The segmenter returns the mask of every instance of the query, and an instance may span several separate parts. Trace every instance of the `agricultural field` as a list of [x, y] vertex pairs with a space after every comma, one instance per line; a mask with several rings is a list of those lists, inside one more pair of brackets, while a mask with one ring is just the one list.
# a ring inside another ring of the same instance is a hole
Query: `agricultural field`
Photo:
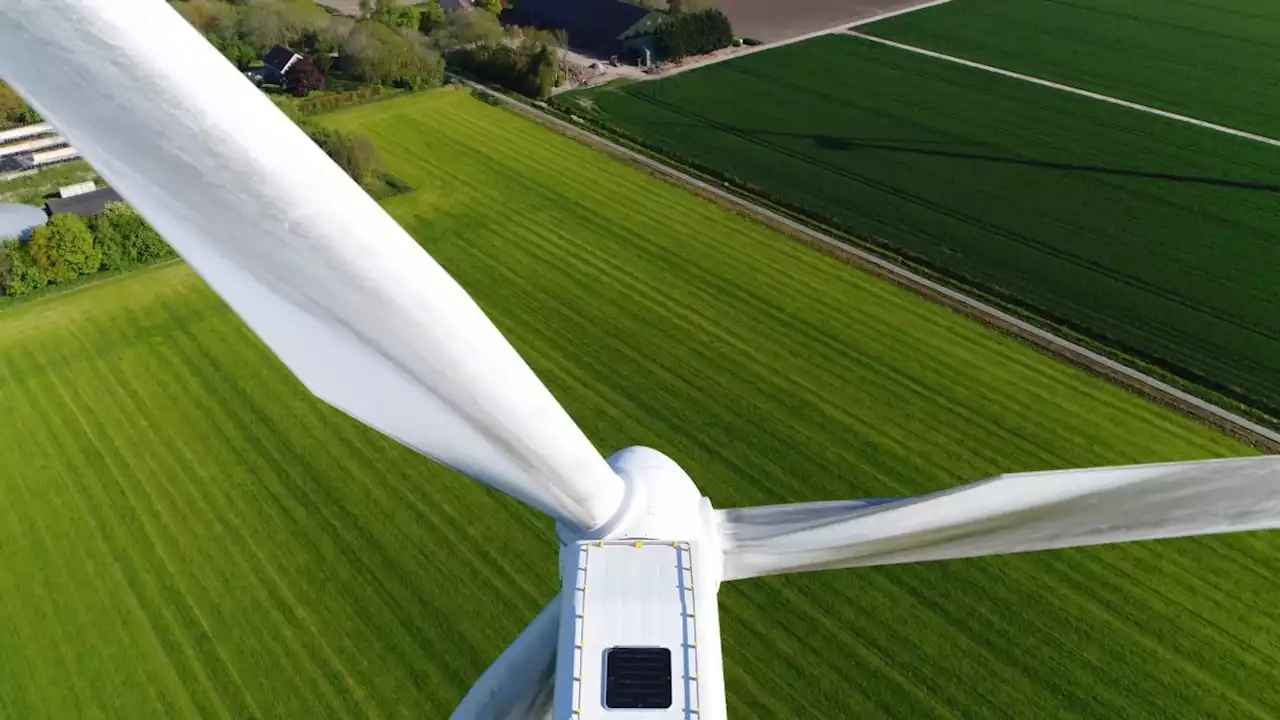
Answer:
[[1210, 0], [1206, 2], [1151, 2], [1144, 0], [953, 0], [947, 4], [860, 27], [861, 32], [1070, 85], [1270, 137], [1280, 138], [1280, 36], [1280, 4], [1270, 0]]
[[[309, 396], [185, 266], [174, 263], [0, 312], [0, 549], [0, 718], [445, 717], [480, 672], [555, 592], [552, 524], [547, 520], [368, 431]], [[718, 506], [920, 493], [1005, 471], [1228, 456], [1249, 452], [1229, 439], [506, 112], [455, 91], [413, 95], [328, 116], [335, 126], [359, 128], [384, 150], [389, 171], [416, 187], [386, 206], [475, 296], [602, 450], [647, 443], [678, 458]], [[1257, 534], [744, 581], [722, 589], [730, 710], [734, 718], [1267, 717], [1280, 703], [1280, 534]]]
[[574, 113], [589, 115], [686, 161], [755, 189], [762, 195], [918, 261], [1117, 348], [1273, 413], [1280, 413], [1280, 296], [1275, 291], [1275, 268], [1280, 267], [1280, 149], [848, 36], [828, 36], [692, 71], [665, 80], [590, 90], [560, 100]]

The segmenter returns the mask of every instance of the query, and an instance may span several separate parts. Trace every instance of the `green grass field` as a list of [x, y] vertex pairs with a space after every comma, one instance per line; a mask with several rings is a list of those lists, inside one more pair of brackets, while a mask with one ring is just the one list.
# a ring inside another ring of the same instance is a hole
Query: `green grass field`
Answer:
[[833, 35], [652, 82], [588, 91], [563, 102], [701, 166], [708, 167], [853, 234], [864, 236], [1116, 347], [1280, 415], [1280, 296], [1275, 291], [1275, 270], [1280, 264], [1280, 149], [849, 37]]
[[[445, 717], [473, 680], [555, 591], [552, 523], [409, 452], [311, 399], [189, 270], [177, 263], [0, 312], [0, 659], [0, 718]], [[343, 111], [326, 121], [364, 131], [384, 149], [390, 170], [417, 188], [389, 202], [390, 211], [474, 294], [602, 450], [648, 443], [678, 458], [718, 506], [917, 493], [1005, 471], [1235, 455], [1248, 451], [1228, 439], [463, 93], [439, 92]], [[1273, 598], [1280, 569], [1280, 535], [1258, 534], [748, 581], [724, 587], [722, 618], [731, 712], [735, 718], [1266, 717], [1280, 704], [1280, 612]]]
[[1280, 19], [1280, 4], [1270, 0], [1214, 0], [1170, 2], [1139, 0], [955, 0], [947, 4], [857, 28], [861, 32], [1063, 83], [1271, 137], [1280, 137]]

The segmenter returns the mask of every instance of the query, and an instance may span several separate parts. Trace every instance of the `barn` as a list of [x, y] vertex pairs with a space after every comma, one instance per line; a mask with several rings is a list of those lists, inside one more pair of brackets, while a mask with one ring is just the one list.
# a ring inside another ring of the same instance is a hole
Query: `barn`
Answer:
[[520, 0], [514, 8], [503, 11], [501, 18], [504, 24], [538, 27], [544, 29], [566, 31], [568, 45], [572, 48], [602, 58], [618, 57], [628, 61], [645, 59], [653, 31], [667, 17], [664, 12], [617, 0]]

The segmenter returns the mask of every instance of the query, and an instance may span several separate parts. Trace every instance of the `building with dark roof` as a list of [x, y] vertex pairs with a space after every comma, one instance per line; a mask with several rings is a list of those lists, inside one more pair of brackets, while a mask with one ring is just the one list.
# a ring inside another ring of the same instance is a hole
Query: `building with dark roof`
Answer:
[[531, 26], [549, 30], [562, 30], [566, 32], [568, 45], [575, 50], [582, 50], [603, 58], [615, 56], [626, 58], [643, 57], [644, 42], [665, 18], [666, 13], [619, 0], [519, 0], [514, 8], [503, 12], [501, 18], [504, 24]]
[[71, 213], [83, 217], [89, 217], [99, 214], [107, 204], [114, 202], [123, 202], [123, 198], [112, 188], [108, 187], [101, 189], [65, 198], [57, 198], [47, 201], [46, 212], [50, 215], [61, 213]]
[[285, 74], [293, 64], [302, 58], [300, 54], [282, 45], [276, 45], [262, 57], [263, 67], [250, 70], [247, 74], [259, 81], [275, 84], [282, 83]]

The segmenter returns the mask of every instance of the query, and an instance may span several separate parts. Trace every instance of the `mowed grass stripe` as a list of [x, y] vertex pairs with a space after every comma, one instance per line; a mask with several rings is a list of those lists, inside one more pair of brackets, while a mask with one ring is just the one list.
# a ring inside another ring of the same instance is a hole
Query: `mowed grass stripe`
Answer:
[[[471, 262], [489, 264], [482, 273], [478, 272], [477, 276], [482, 274], [486, 277], [491, 277], [494, 264], [500, 264], [514, 268], [525, 266], [528, 262], [522, 250], [526, 245], [532, 245], [532, 242], [523, 242], [506, 246], [500, 250], [500, 254], [487, 252], [488, 248], [476, 248], [475, 257], [469, 258]], [[492, 292], [507, 292], [509, 288], [509, 278], [504, 277], [502, 282], [490, 283], [494, 288]], [[421, 227], [416, 230], [420, 237], [427, 239], [429, 246], [439, 254], [438, 250], [429, 242], [432, 234], [429, 227]], [[1122, 423], [1122, 427], [1127, 431], [1131, 428], [1137, 431], [1135, 436], [1141, 436], [1143, 432], [1141, 423]], [[583, 276], [587, 278], [594, 277], [602, 272], [600, 266], [584, 268]], [[522, 315], [537, 315], [539, 322], [546, 322], [547, 316], [541, 312], [541, 307], [533, 310], [523, 312]], [[598, 257], [614, 258], [618, 248], [610, 246], [606, 251], [598, 253]], [[1081, 413], [1086, 413], [1090, 408], [1088, 399], [1082, 399], [1079, 404]], [[650, 273], [642, 272], [637, 270], [633, 267], [630, 273], [637, 276], [646, 277], [654, 276]], [[595, 293], [593, 297], [593, 302], [599, 303], [603, 302], [602, 293]], [[619, 259], [619, 265], [627, 265], [630, 261], [630, 257]], [[611, 276], [601, 282], [602, 285], [611, 282], [616, 282], [616, 278]], [[624, 220], [620, 220], [618, 224], [622, 224], [630, 229], [634, 225]], [[527, 213], [517, 213], [521, 218], [532, 218], [533, 216]], [[1070, 434], [1070, 431], [1065, 431], [1059, 427], [1056, 431], [1061, 434]], [[519, 237], [526, 237], [523, 233], [516, 231], [512, 234]], [[694, 272], [682, 267], [682, 274]], [[545, 276], [540, 274], [538, 281], [545, 282]], [[522, 308], [529, 298], [521, 298]], [[1121, 405], [1130, 401], [1130, 399], [1125, 398], [1121, 400]], [[1003, 393], [993, 391], [995, 395], [1008, 394], [1007, 390]], [[731, 264], [731, 258], [724, 260], [725, 264]], [[636, 232], [637, 236], [643, 237], [642, 232]], [[610, 313], [615, 308], [608, 308]], [[529, 222], [536, 222], [536, 220], [530, 219]], [[1124, 398], [1117, 394], [1116, 398]], [[618, 215], [615, 210], [612, 215]], [[1097, 417], [1092, 419], [1097, 422]]]
[[[318, 671], [312, 654], [290, 633], [286, 642], [262, 648], [252, 638], [266, 634], [271, 626], [284, 625], [297, 628], [306, 615], [296, 600], [288, 596], [287, 586], [279, 581], [259, 549], [240, 530], [242, 517], [254, 514], [255, 505], [233, 505], [225, 502], [225, 496], [216, 490], [220, 481], [219, 474], [208, 472], [225, 464], [222, 459], [200, 453], [202, 446], [180, 447], [179, 451], [164, 458], [169, 461], [158, 472], [178, 485], [174, 490], [175, 505], [200, 509], [201, 513], [182, 519], [200, 534], [227, 534], [233, 542], [247, 549], [248, 553], [229, 555], [207, 544], [193, 543], [183, 550], [189, 561], [201, 566], [207, 563], [216, 579], [209, 590], [216, 592], [221, 583], [246, 583], [254, 588], [254, 595], [270, 597], [270, 605], [259, 605], [243, 635], [232, 637], [242, 641], [234, 652], [250, 652], [265, 659], [267, 665], [287, 665], [298, 671], [286, 677], [270, 678], [272, 713], [283, 713], [286, 708], [278, 699], [319, 692], [333, 712], [344, 712], [334, 686], [341, 686], [336, 675], [327, 677]], [[193, 405], [185, 412], [164, 403], [167, 398], [191, 397], [192, 388], [156, 384], [155, 403], [133, 403], [131, 399], [145, 395], [145, 390], [126, 377], [118, 378], [123, 391], [118, 399], [136, 417], [159, 417], [176, 410], [171, 416], [183, 418], [182, 424], [199, 422], [197, 406]], [[148, 434], [154, 437], [159, 434], [159, 428], [147, 427]], [[297, 612], [300, 617], [294, 619], [281, 606]], [[191, 492], [198, 486], [215, 492]], [[304, 686], [300, 681], [305, 677], [312, 680]], [[269, 586], [263, 581], [272, 579], [276, 581]], [[269, 680], [251, 675], [251, 680]], [[193, 555], [203, 550], [202, 556]]]
[[[442, 469], [311, 399], [192, 273], [176, 264], [0, 314], [0, 407], [41, 434], [37, 442], [0, 434], [0, 458], [22, 470], [0, 480], [0, 491], [30, 475], [66, 486], [63, 505], [33, 493], [14, 528], [0, 511], [0, 540], [41, 522], [51, 538], [72, 530], [61, 509], [73, 502], [119, 568], [97, 584], [69, 561], [65, 581], [89, 596], [62, 611], [90, 618], [127, 608], [133, 619], [66, 660], [31, 649], [28, 638], [50, 635], [38, 605], [0, 599], [0, 647], [17, 660], [0, 666], [0, 713], [40, 706], [59, 662], [84, 675], [84, 696], [66, 692], [55, 705], [64, 716], [178, 717], [211, 716], [249, 703], [267, 717], [444, 717], [483, 669], [556, 591], [555, 553], [548, 520]], [[602, 451], [641, 441], [677, 456], [719, 506], [923, 492], [1000, 471], [1241, 454], [1248, 449], [1132, 396], [462, 93], [424, 94], [328, 116], [324, 121], [359, 129], [384, 147], [390, 169], [416, 189], [387, 203], [392, 213], [473, 293]], [[767, 579], [725, 586], [721, 611], [733, 717], [1054, 717], [1237, 716], [1275, 705], [1277, 610], [1267, 605], [1277, 561], [1275, 537], [1262, 535]], [[107, 672], [117, 692], [100, 698], [99, 665], [127, 655], [137, 659]], [[25, 584], [17, 570], [0, 568], [0, 591]], [[67, 548], [29, 544], [44, 564]]]

